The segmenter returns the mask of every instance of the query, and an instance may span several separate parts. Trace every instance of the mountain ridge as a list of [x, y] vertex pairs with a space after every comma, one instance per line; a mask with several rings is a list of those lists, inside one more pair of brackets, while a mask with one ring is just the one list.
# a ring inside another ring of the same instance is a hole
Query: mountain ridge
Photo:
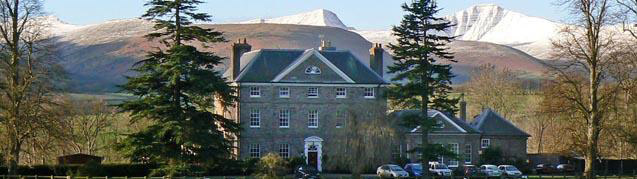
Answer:
[[[120, 90], [115, 86], [125, 82], [125, 76], [132, 76], [136, 75], [130, 70], [131, 66], [142, 59], [147, 52], [159, 46], [159, 43], [144, 38], [145, 34], [154, 31], [152, 21], [136, 18], [132, 19], [115, 20], [97, 24], [78, 26], [54, 37], [57, 42], [60, 59], [59, 64], [69, 72], [71, 91], [84, 92], [112, 92]], [[223, 57], [230, 57], [231, 42], [240, 38], [247, 38], [254, 50], [265, 48], [289, 48], [300, 49], [317, 48], [322, 40], [329, 40], [337, 48], [351, 51], [355, 56], [365, 64], [369, 63], [369, 49], [373, 45], [361, 31], [341, 28], [347, 26], [336, 27], [321, 25], [303, 25], [272, 23], [258, 23], [236, 24], [199, 24], [205, 28], [211, 28], [224, 33], [224, 37], [230, 42], [211, 44], [209, 48], [204, 48], [199, 44], [192, 44], [204, 51], [213, 52]], [[541, 76], [545, 68], [537, 59], [521, 51], [506, 46], [484, 42], [458, 40], [448, 45], [460, 62], [453, 64], [455, 74], [454, 83], [458, 84], [468, 79], [470, 74], [476, 67], [488, 63], [494, 64], [499, 68], [506, 68], [516, 71], [522, 71], [533, 76]], [[390, 53], [384, 53], [385, 69], [393, 63]], [[223, 72], [228, 65], [228, 58], [217, 69]], [[384, 31], [376, 36], [383, 37], [392, 32]], [[391, 75], [385, 74], [386, 79], [390, 80]]]

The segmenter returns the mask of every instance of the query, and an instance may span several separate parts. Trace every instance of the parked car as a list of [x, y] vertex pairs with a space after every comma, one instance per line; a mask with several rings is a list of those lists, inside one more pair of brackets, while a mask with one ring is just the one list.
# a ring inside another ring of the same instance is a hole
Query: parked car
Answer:
[[409, 174], [403, 169], [399, 166], [398, 165], [386, 164], [388, 165], [383, 165], [377, 168], [377, 175], [382, 178], [387, 178], [387, 177], [391, 178], [402, 177], [409, 177]]
[[502, 175], [502, 171], [496, 166], [494, 165], [482, 165], [480, 168], [480, 172], [485, 175], [488, 176], [500, 176]]
[[555, 166], [551, 164], [538, 164], [537, 166], [536, 164], [535, 171], [539, 174], [552, 174], [557, 173], [557, 170]]
[[314, 167], [307, 165], [303, 165], [296, 167], [294, 173], [296, 179], [316, 179], [320, 178], [320, 174], [318, 170]]
[[452, 174], [452, 170], [448, 168], [445, 164], [437, 162], [429, 162], [430, 167], [429, 168], [430, 173], [432, 173], [432, 175], [439, 176], [451, 176]]
[[561, 164], [557, 165], [556, 169], [561, 173], [571, 173], [575, 171], [574, 166], [570, 164]]
[[462, 165], [455, 169], [455, 175], [468, 177], [479, 176], [479, 172], [480, 173], [478, 169], [475, 165]]
[[410, 176], [419, 177], [417, 176], [422, 176], [424, 171], [422, 165], [423, 164], [417, 163], [410, 163], [405, 165], [404, 169], [409, 175]]
[[503, 175], [508, 178], [522, 178], [522, 172], [516, 167], [512, 165], [502, 165], [498, 166], [498, 169], [502, 171]]

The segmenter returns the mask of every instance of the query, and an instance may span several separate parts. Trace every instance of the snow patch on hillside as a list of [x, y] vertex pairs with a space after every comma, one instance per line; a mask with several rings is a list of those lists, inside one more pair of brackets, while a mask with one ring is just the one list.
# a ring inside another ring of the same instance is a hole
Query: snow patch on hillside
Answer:
[[65, 33], [76, 30], [82, 27], [83, 26], [69, 24], [61, 20], [57, 17], [53, 16], [43, 16], [37, 18], [36, 21], [48, 27], [48, 29], [49, 33], [55, 36], [64, 34]]
[[281, 17], [269, 19], [258, 19], [242, 22], [239, 23], [244, 24], [267, 23], [276, 24], [290, 24], [301, 25], [322, 26], [335, 27], [348, 30], [349, 29], [338, 17], [335, 13], [328, 10], [321, 9], [316, 10], [299, 14]]

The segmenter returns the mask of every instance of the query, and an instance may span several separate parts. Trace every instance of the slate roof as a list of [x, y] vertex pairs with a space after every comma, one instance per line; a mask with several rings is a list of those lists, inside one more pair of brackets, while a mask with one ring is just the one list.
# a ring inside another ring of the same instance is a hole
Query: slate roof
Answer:
[[[479, 133], [479, 131], [475, 129], [469, 124], [466, 122], [451, 115], [448, 115], [444, 113], [440, 112], [436, 110], [428, 110], [428, 117], [432, 117], [438, 113], [444, 115], [454, 123], [464, 130], [468, 133]], [[391, 115], [398, 119], [401, 119], [407, 116], [419, 114], [421, 110], [399, 110], [401, 111], [396, 111], [390, 114]], [[418, 127], [415, 129], [411, 129], [411, 131], [417, 131]]]
[[[262, 49], [246, 53], [241, 58], [240, 63], [241, 69], [239, 77], [235, 80], [236, 82], [269, 83], [273, 81], [275, 77], [284, 71], [289, 66], [304, 54], [306, 50], [300, 49]], [[341, 50], [327, 51], [317, 51], [350, 78], [357, 84], [386, 84], [387, 82], [368, 67], [362, 63], [352, 54], [348, 51]], [[227, 70], [224, 76], [229, 76], [232, 70]]]
[[517, 127], [509, 121], [505, 119], [491, 109], [487, 109], [478, 116], [475, 119], [471, 124], [474, 128], [480, 131], [484, 135], [493, 135], [514, 136], [519, 136], [530, 137], [530, 135]]

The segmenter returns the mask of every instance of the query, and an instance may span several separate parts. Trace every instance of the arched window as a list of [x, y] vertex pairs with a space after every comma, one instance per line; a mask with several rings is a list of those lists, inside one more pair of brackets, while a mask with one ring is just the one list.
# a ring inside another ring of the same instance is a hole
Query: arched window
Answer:
[[321, 74], [321, 72], [320, 68], [319, 68], [315, 66], [311, 66], [307, 68], [306, 67], [305, 73], [309, 75], [317, 75]]

